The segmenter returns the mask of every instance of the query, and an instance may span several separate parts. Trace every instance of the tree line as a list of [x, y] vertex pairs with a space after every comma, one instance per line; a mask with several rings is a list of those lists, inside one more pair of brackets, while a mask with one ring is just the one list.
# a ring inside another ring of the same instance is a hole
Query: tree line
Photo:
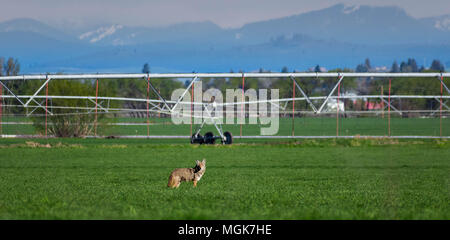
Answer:
[[[389, 72], [393, 73], [408, 72], [422, 72], [431, 70], [432, 71], [444, 72], [445, 71], [445, 67], [439, 60], [435, 59], [432, 62], [429, 68], [427, 69], [423, 65], [419, 68], [417, 63], [415, 59], [409, 57], [407, 61], [402, 61], [399, 66], [398, 61], [394, 61], [391, 67]], [[358, 72], [370, 72], [374, 70], [372, 66], [371, 67], [370, 59], [367, 58], [364, 63], [360, 64], [357, 65], [355, 71]]]

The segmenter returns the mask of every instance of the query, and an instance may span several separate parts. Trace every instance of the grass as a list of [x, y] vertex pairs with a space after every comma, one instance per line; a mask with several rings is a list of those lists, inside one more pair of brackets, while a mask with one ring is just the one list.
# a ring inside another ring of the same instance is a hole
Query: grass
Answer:
[[[369, 136], [388, 136], [388, 118], [340, 118], [339, 123], [339, 135], [344, 136], [364, 135]], [[397, 135], [440, 136], [440, 122], [439, 118], [403, 118], [393, 117], [391, 120], [391, 135]], [[336, 136], [336, 119], [332, 117], [309, 118], [300, 118], [296, 117], [294, 123], [295, 136]], [[190, 124], [174, 125], [170, 118], [152, 118], [149, 128], [150, 135], [183, 135], [188, 136], [190, 133]], [[98, 130], [99, 135], [147, 135], [147, 126], [143, 125], [133, 126], [111, 126], [99, 125]], [[38, 134], [33, 125], [15, 125], [10, 124], [1, 126], [3, 134]], [[292, 136], [292, 118], [280, 118], [278, 136]], [[250, 124], [245, 124], [242, 129], [242, 135], [260, 135], [260, 129], [270, 125]], [[107, 120], [110, 122], [123, 122], [146, 123], [146, 119], [142, 118], [116, 118]], [[224, 124], [222, 126], [224, 131], [229, 131], [234, 135], [240, 135], [240, 124]], [[450, 118], [442, 118], [442, 136], [450, 136]], [[209, 131], [218, 134], [213, 125], [206, 125], [201, 132], [203, 134]], [[8, 121], [12, 122], [15, 118], [3, 119], [4, 122]], [[194, 132], [198, 125], [193, 125]]]
[[[236, 144], [224, 146], [203, 146], [186, 144], [184, 140], [89, 139], [0, 139], [0, 219], [450, 219], [450, 141], [441, 140], [342, 139], [291, 141], [261, 141], [239, 140]], [[182, 183], [179, 189], [170, 189], [166, 187], [169, 174], [175, 167], [193, 167], [195, 159], [207, 158], [207, 171], [196, 189], [189, 183]]]

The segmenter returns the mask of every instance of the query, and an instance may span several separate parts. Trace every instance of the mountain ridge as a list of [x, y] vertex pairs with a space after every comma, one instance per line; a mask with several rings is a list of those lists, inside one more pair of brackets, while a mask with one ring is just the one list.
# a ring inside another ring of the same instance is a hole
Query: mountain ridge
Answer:
[[296, 69], [301, 68], [306, 69], [317, 64], [330, 68], [337, 67], [355, 67], [356, 62], [361, 62], [368, 57], [376, 64], [390, 66], [394, 60], [400, 61], [412, 57], [425, 64], [435, 58], [450, 66], [449, 37], [450, 39], [450, 15], [445, 15], [419, 19], [411, 17], [400, 7], [375, 7], [363, 5], [350, 6], [338, 4], [330, 7], [305, 13], [250, 23], [238, 28], [225, 29], [211, 21], [189, 22], [160, 27], [130, 27], [116, 23], [100, 25], [91, 24], [95, 27], [81, 31], [79, 27], [73, 29], [53, 27], [36, 20], [23, 18], [11, 20], [0, 23], [0, 53], [18, 58], [22, 62], [24, 72], [35, 72], [44, 69], [51, 71], [64, 71], [64, 69], [78, 69], [77, 71], [101, 69], [128, 69], [139, 71], [142, 65], [147, 62], [155, 69], [170, 69], [174, 71], [226, 71], [238, 68], [252, 70], [262, 67], [271, 70], [279, 69], [281, 65]]

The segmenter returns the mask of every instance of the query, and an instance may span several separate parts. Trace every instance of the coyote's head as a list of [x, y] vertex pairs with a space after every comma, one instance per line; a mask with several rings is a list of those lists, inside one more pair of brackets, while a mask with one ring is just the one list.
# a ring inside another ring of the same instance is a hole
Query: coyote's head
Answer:
[[204, 158], [202, 161], [196, 160], [196, 165], [194, 169], [195, 169], [195, 172], [202, 171], [204, 171], [206, 168], [206, 161]]

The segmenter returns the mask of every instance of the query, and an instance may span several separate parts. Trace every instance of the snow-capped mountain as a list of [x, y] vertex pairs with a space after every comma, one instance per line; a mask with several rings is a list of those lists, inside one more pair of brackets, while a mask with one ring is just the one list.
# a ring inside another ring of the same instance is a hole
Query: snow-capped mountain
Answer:
[[258, 41], [263, 42], [275, 36], [284, 35], [292, 35], [298, 33], [305, 34], [318, 39], [337, 39], [348, 42], [370, 44], [375, 44], [436, 43], [448, 43], [449, 34], [438, 31], [434, 25], [432, 26], [427, 22], [421, 19], [417, 19], [410, 16], [402, 9], [398, 7], [347, 6], [342, 4], [340, 4], [324, 9], [287, 17], [248, 24], [235, 31], [240, 34], [240, 40], [251, 42]]
[[450, 13], [449, 15], [437, 16], [439, 17], [425, 18], [421, 20], [426, 23], [429, 27], [432, 27], [438, 30], [445, 32], [450, 32]]
[[178, 42], [180, 39], [192, 41], [202, 41], [202, 39], [210, 38], [218, 35], [222, 35], [227, 31], [225, 31], [215, 24], [211, 22], [194, 22], [192, 23], [185, 23], [177, 24], [166, 27], [132, 27], [115, 24], [103, 26], [96, 29], [79, 34], [78, 39], [94, 44], [101, 45], [123, 46], [128, 45], [144, 44], [162, 42]]
[[[110, 36], [116, 33], [116, 31], [122, 29], [123, 27], [123, 25], [112, 25], [108, 27], [101, 27], [93, 31], [91, 31], [81, 34], [79, 37], [80, 40], [87, 40], [91, 43], [95, 43], [99, 41], [108, 36]], [[120, 40], [119, 42], [116, 43], [120, 43]]]
[[344, 8], [342, 12], [345, 14], [350, 14], [354, 12], [359, 10], [361, 6], [362, 5], [344, 5]]
[[440, 30], [446, 31], [450, 31], [450, 17], [446, 18], [444, 18], [442, 19], [436, 20], [435, 25], [434, 24], [435, 28], [436, 28]]

